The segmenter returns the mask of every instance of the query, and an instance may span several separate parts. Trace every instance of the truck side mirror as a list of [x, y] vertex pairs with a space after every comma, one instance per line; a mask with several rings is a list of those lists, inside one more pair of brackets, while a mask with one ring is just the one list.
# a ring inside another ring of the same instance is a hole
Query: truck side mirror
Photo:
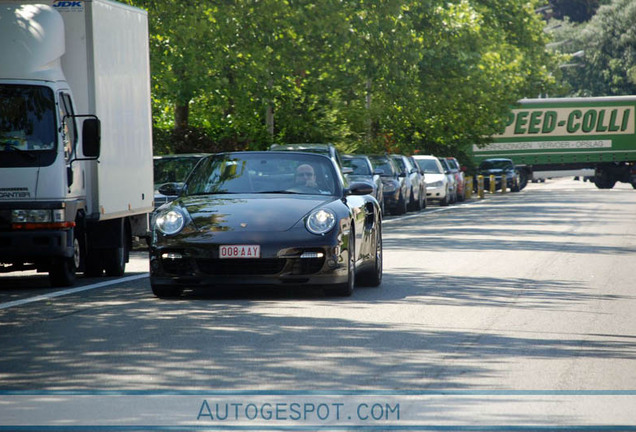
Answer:
[[92, 158], [98, 158], [100, 155], [101, 129], [101, 124], [98, 118], [89, 118], [84, 120], [82, 130], [82, 135], [83, 153], [85, 157]]

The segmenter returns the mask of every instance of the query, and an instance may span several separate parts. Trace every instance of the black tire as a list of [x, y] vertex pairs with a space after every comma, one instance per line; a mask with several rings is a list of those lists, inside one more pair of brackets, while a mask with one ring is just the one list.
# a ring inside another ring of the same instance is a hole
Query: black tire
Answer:
[[444, 197], [439, 203], [440, 206], [447, 206], [450, 204], [450, 200], [449, 193], [448, 189], [447, 189]]
[[459, 202], [461, 202], [465, 201], [465, 186], [462, 190], [462, 193], [458, 193], [457, 196], [456, 200]]
[[404, 196], [400, 193], [399, 199], [397, 204], [393, 212], [396, 215], [402, 215], [406, 213], [407, 211], [407, 202]]
[[103, 267], [107, 276], [116, 277], [124, 276], [127, 259], [127, 243], [124, 229], [122, 229], [121, 236], [122, 236], [121, 241], [122, 246], [120, 247], [109, 248], [102, 251], [102, 261]]
[[182, 288], [166, 285], [155, 285], [151, 283], [152, 292], [156, 297], [161, 298], [175, 298], [180, 296], [182, 292]]
[[419, 194], [417, 199], [413, 198], [415, 196], [411, 190], [411, 201], [409, 204], [409, 210], [413, 211], [417, 211], [421, 210], [421, 194]]
[[527, 171], [523, 170], [522, 169], [520, 173], [519, 171], [519, 181], [518, 186], [520, 191], [526, 187], [529, 180], [529, 175]]
[[611, 177], [604, 172], [599, 175], [595, 175], [594, 180], [594, 182], [597, 188], [602, 189], [612, 189], [614, 186], [617, 180], [610, 178]]
[[84, 274], [87, 277], [98, 277], [102, 275], [104, 270], [101, 259], [101, 254], [99, 250], [93, 249], [89, 249], [88, 254], [85, 261]]
[[376, 287], [380, 285], [382, 281], [383, 271], [383, 253], [382, 240], [381, 223], [379, 223], [376, 233], [376, 239], [375, 250], [376, 250], [373, 268], [367, 271], [358, 279], [363, 285], [371, 287]]
[[380, 202], [379, 202], [381, 214], [383, 217], [386, 213], [386, 207], [384, 198], [382, 195], [381, 200]]
[[520, 190], [519, 183], [518, 179], [516, 179], [513, 184], [511, 188], [510, 187], [511, 192], [519, 192]]
[[73, 240], [74, 252], [72, 257], [56, 257], [52, 260], [50, 269], [49, 270], [49, 280], [51, 285], [55, 287], [62, 287], [71, 286], [75, 283], [77, 270], [82, 262], [82, 251], [83, 249], [80, 244], [80, 241], [77, 230], [73, 230]]
[[348, 253], [348, 280], [346, 283], [340, 284], [326, 290], [327, 294], [332, 296], [347, 297], [352, 295], [353, 293], [356, 281], [355, 249], [355, 238], [354, 231], [351, 229], [349, 237], [349, 244], [347, 249]]

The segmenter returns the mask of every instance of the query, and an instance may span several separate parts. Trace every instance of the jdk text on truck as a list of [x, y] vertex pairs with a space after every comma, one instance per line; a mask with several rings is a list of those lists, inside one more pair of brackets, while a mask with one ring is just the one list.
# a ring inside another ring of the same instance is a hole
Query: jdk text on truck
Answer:
[[0, 0], [0, 272], [31, 270], [47, 272], [53, 286], [72, 286], [78, 271], [91, 276], [101, 275], [118, 276], [123, 274], [133, 238], [147, 236], [149, 215], [153, 208], [152, 158], [149, 57], [147, 15], [145, 11], [108, 0], [10, 2]]
[[523, 184], [532, 178], [533, 171], [573, 170], [591, 168], [595, 170], [593, 180], [597, 187], [603, 189], [612, 188], [616, 182], [630, 183], [636, 190], [636, 130], [635, 126], [636, 112], [636, 96], [615, 96], [611, 97], [523, 99], [510, 111], [505, 128], [499, 135], [494, 135], [492, 143], [483, 147], [473, 146], [473, 156], [476, 163], [488, 158], [511, 158], [520, 170]]

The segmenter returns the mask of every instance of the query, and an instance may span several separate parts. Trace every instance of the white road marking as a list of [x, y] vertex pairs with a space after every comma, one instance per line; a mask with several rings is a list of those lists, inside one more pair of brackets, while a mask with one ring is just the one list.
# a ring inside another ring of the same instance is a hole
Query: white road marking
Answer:
[[150, 275], [147, 274], [130, 276], [93, 284], [80, 287], [67, 289], [37, 296], [14, 301], [4, 303], [0, 303], [0, 310], [40, 301], [47, 300], [53, 298], [99, 288], [120, 283], [146, 278]]

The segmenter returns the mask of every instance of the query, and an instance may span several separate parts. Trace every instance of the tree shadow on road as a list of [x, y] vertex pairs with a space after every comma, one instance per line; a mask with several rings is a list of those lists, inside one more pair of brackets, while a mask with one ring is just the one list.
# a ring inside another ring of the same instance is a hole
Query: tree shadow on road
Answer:
[[[320, 389], [471, 389], [480, 378], [494, 379], [501, 363], [512, 363], [535, 359], [557, 360], [574, 356], [602, 359], [636, 359], [636, 340], [635, 336], [595, 337], [586, 334], [547, 335], [499, 330], [462, 329], [452, 322], [440, 327], [425, 325], [415, 313], [427, 313], [428, 308], [448, 305], [467, 308], [474, 306], [515, 307], [518, 296], [531, 297], [534, 308], [575, 308], [578, 301], [620, 301], [615, 297], [595, 296], [564, 282], [538, 285], [526, 280], [498, 280], [491, 278], [455, 278], [427, 273], [386, 274], [388, 288], [357, 289], [351, 299], [324, 298], [317, 292], [246, 291], [233, 297], [228, 293], [193, 293], [182, 300], [164, 301], [152, 297], [147, 281], [138, 284], [139, 293], [131, 297], [129, 288], [117, 288], [91, 295], [83, 306], [63, 297], [47, 304], [47, 313], [23, 323], [19, 330], [20, 344], [7, 344], [18, 326], [5, 324], [1, 337], [0, 386], [4, 389], [142, 389], [146, 390], [239, 389], [303, 390]], [[385, 304], [384, 312], [378, 312], [377, 303]]]

